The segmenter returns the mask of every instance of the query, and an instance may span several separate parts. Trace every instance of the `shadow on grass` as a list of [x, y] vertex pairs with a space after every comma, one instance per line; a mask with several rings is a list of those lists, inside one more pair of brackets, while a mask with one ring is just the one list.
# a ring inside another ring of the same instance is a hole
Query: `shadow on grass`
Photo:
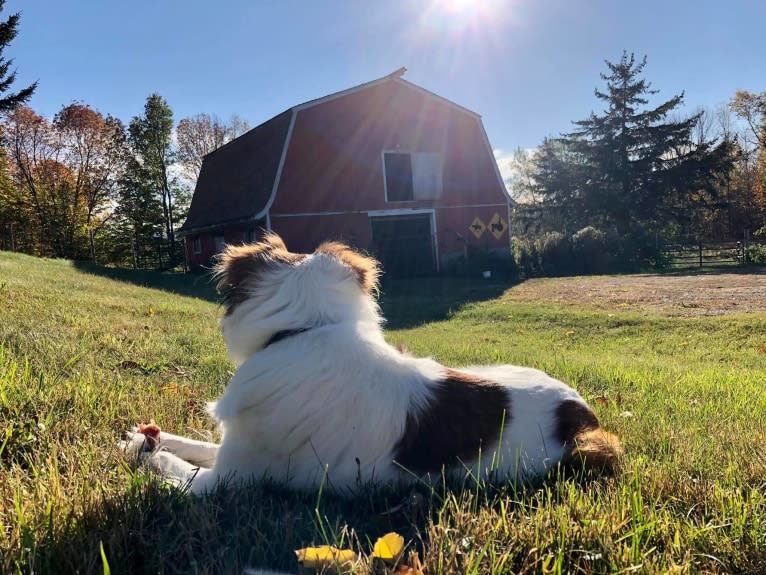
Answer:
[[419, 525], [412, 522], [406, 502], [412, 490], [365, 489], [350, 499], [329, 494], [297, 492], [262, 481], [244, 489], [220, 489], [204, 498], [188, 496], [160, 485], [156, 479], [138, 474], [127, 491], [98, 502], [54, 537], [36, 549], [32, 560], [37, 573], [104, 573], [100, 552], [101, 544], [112, 573], [242, 573], [245, 567], [280, 569], [293, 573], [299, 571], [294, 549], [324, 544], [370, 551], [375, 540], [389, 531], [396, 531], [409, 540], [414, 540], [425, 525], [426, 512], [421, 514]]
[[[219, 489], [204, 497], [192, 497], [164, 486], [151, 476], [137, 473], [127, 491], [93, 502], [90, 508], [53, 533], [35, 549], [27, 564], [33, 573], [105, 573], [100, 547], [113, 573], [242, 573], [244, 568], [267, 568], [299, 572], [294, 550], [310, 546], [331, 545], [369, 554], [377, 538], [391, 531], [399, 533], [425, 562], [433, 558], [434, 552], [428, 553], [424, 545], [430, 544], [445, 549], [453, 548], [456, 541], [476, 534], [459, 532], [452, 526], [465, 524], [465, 514], [473, 515], [473, 521], [496, 522], [497, 515], [480, 516], [482, 509], [494, 509], [495, 513], [509, 513], [518, 506], [555, 505], [567, 501], [572, 483], [579, 489], [588, 489], [592, 481], [551, 477], [541, 478], [526, 487], [512, 483], [483, 483], [478, 490], [473, 481], [457, 481], [439, 485], [364, 486], [350, 496], [328, 492], [296, 492], [269, 482], [256, 482], [246, 488]], [[521, 569], [526, 557], [522, 554], [508, 561], [507, 568]], [[439, 541], [428, 540], [435, 534]]]
[[[435, 277], [385, 280], [381, 288], [380, 302], [388, 329], [404, 329], [448, 318], [466, 304], [497, 298], [514, 284], [509, 280], [437, 276]], [[188, 274], [173, 272], [144, 271], [104, 267], [85, 262], [75, 262], [76, 268], [83, 272], [144, 287], [162, 290], [185, 296], [194, 297], [216, 303], [220, 301], [210, 274]]]
[[387, 321], [385, 327], [392, 330], [412, 328], [423, 324], [445, 320], [458, 311], [467, 304], [494, 299], [516, 284], [510, 280], [500, 280], [496, 279], [486, 280], [480, 278], [431, 277], [433, 278], [401, 279], [384, 281], [381, 290], [380, 302], [383, 314]]
[[100, 266], [87, 262], [74, 262], [75, 268], [82, 272], [136, 285], [137, 286], [161, 290], [184, 296], [193, 297], [216, 303], [220, 301], [209, 273], [197, 274], [174, 272], [165, 272], [106, 267]]

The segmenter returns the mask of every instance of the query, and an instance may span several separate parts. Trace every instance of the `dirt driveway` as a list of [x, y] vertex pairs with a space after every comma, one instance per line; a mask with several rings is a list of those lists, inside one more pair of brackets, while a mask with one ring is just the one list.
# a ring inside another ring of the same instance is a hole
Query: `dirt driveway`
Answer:
[[766, 312], [766, 269], [759, 269], [746, 273], [700, 273], [661, 275], [598, 276], [567, 278], [545, 278], [529, 280], [507, 291], [504, 297], [516, 301], [538, 301], [595, 307], [602, 309], [660, 310], [671, 316], [711, 316], [742, 312]]

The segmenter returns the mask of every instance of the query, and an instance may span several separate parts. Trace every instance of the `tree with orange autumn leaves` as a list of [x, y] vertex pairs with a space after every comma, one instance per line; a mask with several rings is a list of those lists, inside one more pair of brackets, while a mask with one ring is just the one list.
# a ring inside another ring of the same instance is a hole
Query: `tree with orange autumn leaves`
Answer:
[[[143, 268], [176, 266], [183, 260], [174, 236], [175, 228], [182, 222], [203, 156], [231, 140], [247, 128], [247, 124], [235, 117], [227, 123], [204, 114], [181, 120], [174, 129], [171, 109], [159, 95], [153, 94], [148, 98], [144, 114], [133, 118], [128, 130], [119, 119], [100, 112], [81, 102], [65, 106], [50, 120], [21, 105], [6, 114], [2, 126], [4, 142], [0, 176], [0, 247], [38, 255], [79, 259]], [[175, 128], [178, 141], [176, 146], [171, 135]]]
[[8, 176], [12, 185], [4, 187], [0, 201], [4, 206], [5, 224], [15, 226], [14, 242], [17, 249], [40, 255], [96, 260], [94, 235], [109, 219], [115, 199], [114, 191], [124, 159], [125, 132], [122, 123], [114, 117], [104, 115], [83, 104], [74, 103], [62, 108], [52, 121], [37, 114], [28, 107], [19, 107], [7, 115], [4, 130]]
[[739, 190], [745, 197], [745, 203], [748, 207], [753, 220], [753, 225], [759, 236], [766, 236], [766, 90], [759, 93], [738, 90], [729, 103], [730, 108], [744, 123], [746, 128], [739, 139], [741, 152], [741, 158], [735, 183]]

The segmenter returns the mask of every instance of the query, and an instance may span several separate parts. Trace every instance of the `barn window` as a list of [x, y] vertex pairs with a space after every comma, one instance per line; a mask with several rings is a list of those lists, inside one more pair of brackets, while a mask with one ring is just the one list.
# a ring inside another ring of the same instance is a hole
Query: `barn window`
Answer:
[[413, 189], [412, 166], [410, 154], [406, 153], [384, 153], [386, 195], [387, 201], [410, 201], [414, 199]]
[[442, 176], [441, 155], [434, 153], [415, 153], [385, 152], [384, 159], [386, 198], [388, 202], [439, 199], [442, 194]]
[[217, 235], [214, 237], [215, 247], [216, 253], [219, 253], [223, 251], [225, 247], [225, 243], [224, 236], [222, 235]]
[[196, 254], [200, 254], [201, 252], [201, 240], [199, 236], [197, 236], [193, 238], [193, 253]]
[[255, 230], [252, 228], [250, 228], [246, 230], [244, 235], [244, 239], [246, 243], [251, 243], [255, 241], [256, 237]]

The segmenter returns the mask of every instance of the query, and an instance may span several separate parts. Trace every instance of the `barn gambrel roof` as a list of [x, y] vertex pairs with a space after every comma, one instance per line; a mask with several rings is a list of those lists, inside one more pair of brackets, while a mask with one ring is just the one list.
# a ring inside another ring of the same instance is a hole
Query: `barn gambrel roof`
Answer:
[[[178, 232], [179, 237], [229, 224], [257, 221], [265, 217], [275, 198], [296, 117], [300, 111], [373, 87], [385, 82], [395, 82], [448, 105], [456, 110], [476, 118], [484, 135], [488, 154], [492, 155], [492, 150], [482, 124], [480, 115], [473, 111], [401, 78], [406, 69], [402, 68], [384, 77], [295, 106], [259, 125], [204, 157], [187, 219]], [[499, 184], [505, 191], [505, 186], [496, 164], [493, 160]], [[508, 202], [514, 203], [509, 195]]]

